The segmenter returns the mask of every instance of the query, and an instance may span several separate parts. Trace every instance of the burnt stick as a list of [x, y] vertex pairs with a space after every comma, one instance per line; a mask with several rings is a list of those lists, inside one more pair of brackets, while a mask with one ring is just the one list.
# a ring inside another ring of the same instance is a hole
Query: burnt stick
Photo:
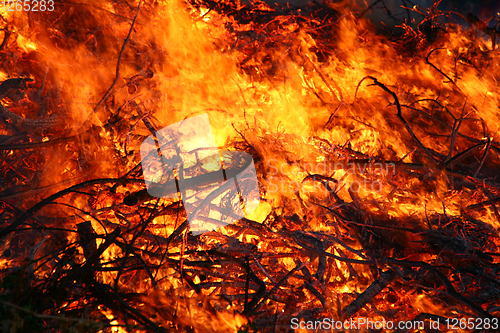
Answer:
[[380, 293], [383, 289], [387, 287], [391, 281], [395, 278], [396, 274], [393, 270], [388, 270], [381, 273], [380, 278], [376, 280], [363, 292], [352, 302], [344, 308], [341, 312], [341, 319], [344, 320], [352, 316], [368, 303], [372, 301], [375, 296]]

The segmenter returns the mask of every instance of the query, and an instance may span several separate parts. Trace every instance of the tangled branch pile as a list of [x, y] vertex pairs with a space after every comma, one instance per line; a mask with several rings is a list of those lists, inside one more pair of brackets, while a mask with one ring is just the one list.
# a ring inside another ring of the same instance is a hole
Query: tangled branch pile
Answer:
[[[272, 8], [259, 2], [248, 5], [207, 1], [188, 4], [122, 1], [108, 3], [60, 4], [56, 12], [3, 19], [1, 106], [1, 265], [0, 322], [12, 332], [31, 331], [208, 331], [288, 331], [292, 318], [345, 320], [355, 316], [390, 321], [406, 320], [423, 321], [461, 317], [496, 318], [500, 309], [498, 243], [500, 184], [495, 176], [500, 167], [498, 94], [495, 88], [500, 58], [495, 45], [496, 31], [485, 38], [485, 23], [474, 21], [467, 29], [452, 22], [449, 15], [432, 8], [417, 29], [405, 25], [406, 34], [393, 40], [372, 33], [370, 25], [344, 8], [332, 8], [316, 2], [303, 9]], [[152, 198], [145, 195], [138, 151], [143, 139], [172, 122], [206, 111], [222, 134], [217, 138], [224, 149], [248, 151], [254, 157], [261, 187], [261, 205], [254, 216], [197, 237], [191, 234], [181, 200]], [[183, 14], [190, 19], [180, 25]]]

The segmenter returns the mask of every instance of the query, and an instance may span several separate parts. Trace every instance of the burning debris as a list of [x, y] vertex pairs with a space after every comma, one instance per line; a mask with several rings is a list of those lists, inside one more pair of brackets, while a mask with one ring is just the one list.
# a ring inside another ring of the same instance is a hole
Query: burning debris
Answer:
[[[500, 307], [499, 252], [500, 145], [497, 135], [500, 125], [498, 78], [500, 71], [497, 41], [499, 20], [469, 15], [467, 27], [457, 23], [457, 14], [440, 10], [436, 1], [429, 9], [410, 7], [424, 17], [420, 23], [402, 22], [403, 35], [394, 38], [378, 35], [353, 2], [314, 1], [300, 8], [206, 0], [180, 1], [121, 0], [110, 2], [44, 2], [45, 10], [18, 8], [18, 2], [6, 1], [2, 14], [0, 86], [1, 211], [0, 322], [9, 332], [277, 332], [314, 330], [375, 331], [497, 331]], [[202, 140], [182, 147], [191, 160], [179, 162], [179, 137], [170, 137], [171, 156], [167, 154], [162, 128], [207, 114], [213, 131], [214, 146]], [[250, 208], [245, 195], [254, 174], [258, 180], [257, 206]], [[141, 145], [146, 141], [157, 160], [141, 160]], [[253, 161], [256, 172], [240, 177]], [[206, 229], [197, 233], [190, 216]]]

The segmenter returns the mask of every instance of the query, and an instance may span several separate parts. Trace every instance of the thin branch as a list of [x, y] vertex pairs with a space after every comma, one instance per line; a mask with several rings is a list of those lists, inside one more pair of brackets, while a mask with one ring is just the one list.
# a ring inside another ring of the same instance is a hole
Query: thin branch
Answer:
[[484, 164], [485, 161], [491, 146], [491, 141], [492, 141], [490, 137], [488, 136], [487, 140], [487, 144], [485, 150], [485, 151], [481, 159], [481, 160], [480, 164], [478, 168], [475, 172], [473, 176], [475, 179], [477, 176], [477, 175], [481, 169]]
[[66, 189], [60, 191], [44, 199], [25, 212], [21, 216], [8, 226], [1, 230], [0, 231], [0, 241], [8, 234], [15, 231], [17, 227], [21, 225], [30, 218], [37, 212], [41, 209], [55, 200], [64, 196], [72, 192], [81, 188], [98, 184], [111, 183], [117, 183], [115, 182], [124, 183], [130, 181], [143, 182], [143, 180], [132, 179], [112, 178], [106, 178], [102, 179], [95, 179], [86, 181], [72, 186]]
[[120, 69], [122, 57], [126, 46], [130, 40], [131, 35], [133, 30], [139, 13], [141, 8], [142, 0], [138, 4], [137, 10], [132, 22], [127, 36], [122, 45], [118, 58], [117, 62], [116, 67], [115, 77], [111, 85], [108, 89], [104, 95], [94, 108], [93, 113], [97, 112], [112, 93], [117, 82], [120, 77]]
[[362, 293], [352, 302], [344, 308], [341, 312], [341, 319], [344, 320], [351, 317], [370, 301], [385, 288], [389, 285], [388, 284], [397, 276], [393, 270], [389, 270], [380, 274], [380, 278], [376, 280]]
[[402, 110], [397, 95], [383, 84], [378, 81], [375, 77], [369, 76], [365, 76], [360, 82], [356, 90], [355, 99], [360, 85], [365, 79], [370, 79], [374, 81], [374, 85], [378, 86], [391, 95], [395, 101], [397, 109], [397, 116], [402, 122], [408, 132], [412, 137], [421, 150], [428, 156], [431, 161], [437, 163], [436, 159], [420, 141], [413, 132], [411, 128], [402, 115]]
[[426, 57], [426, 63], [433, 67], [435, 69], [446, 78], [456, 87], [458, 88], [455, 82], [446, 74], [432, 63], [429, 60], [430, 55], [434, 52], [438, 50], [442, 50], [446, 48], [436, 48], [432, 50], [431, 50]]

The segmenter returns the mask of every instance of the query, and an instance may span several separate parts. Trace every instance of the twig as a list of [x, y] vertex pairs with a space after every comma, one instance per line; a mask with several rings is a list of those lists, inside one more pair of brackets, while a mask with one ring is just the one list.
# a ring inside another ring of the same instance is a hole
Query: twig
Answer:
[[487, 144], [485, 150], [485, 151], [481, 159], [480, 165], [478, 167], [473, 176], [475, 179], [477, 176], [477, 175], [481, 169], [485, 161], [491, 145], [491, 138], [488, 136], [487, 140]]
[[431, 50], [426, 57], [426, 63], [433, 67], [435, 69], [441, 74], [449, 80], [454, 86], [458, 88], [455, 82], [446, 74], [429, 61], [429, 58], [432, 53], [438, 50], [442, 50], [446, 48], [436, 48], [432, 50]]
[[86, 260], [89, 260], [90, 258], [97, 250], [96, 236], [90, 221], [86, 221], [81, 223], [77, 224], [77, 230], [79, 234], [80, 240], [80, 244], [83, 249]]
[[500, 197], [498, 197], [491, 199], [475, 204], [470, 205], [465, 208], [469, 209], [478, 209], [488, 205], [491, 205], [500, 202]]
[[427, 148], [423, 145], [413, 132], [411, 128], [402, 115], [402, 109], [396, 94], [385, 86], [385, 85], [381, 83], [374, 77], [370, 76], [365, 76], [360, 82], [356, 90], [355, 99], [357, 94], [358, 89], [362, 82], [366, 79], [370, 79], [374, 81], [374, 85], [376, 85], [380, 87], [394, 98], [397, 109], [397, 114], [398, 118], [402, 121], [405, 127], [414, 140], [424, 153], [428, 156], [430, 160], [436, 163], [437, 162], [433, 155], [429, 152]]
[[257, 309], [268, 299], [270, 295], [274, 294], [283, 284], [285, 284], [288, 279], [292, 274], [306, 266], [309, 262], [309, 260], [297, 265], [282, 278], [270, 291], [265, 293], [265, 294], [260, 301], [255, 307]]
[[316, 296], [321, 303], [324, 309], [328, 309], [329, 307], [329, 305], [326, 299], [310, 282], [306, 282], [303, 286], [315, 296]]
[[95, 179], [86, 181], [79, 184], [74, 185], [66, 189], [60, 191], [44, 199], [25, 212], [21, 216], [8, 226], [1, 230], [0, 231], [0, 241], [8, 234], [14, 231], [27, 220], [30, 218], [38, 211], [55, 200], [81, 188], [93, 185], [107, 183], [113, 183], [118, 182], [123, 183], [127, 181], [138, 181], [142, 182], [143, 180], [132, 179], [110, 178], [106, 178], [102, 179]]
[[[406, 105], [402, 105], [402, 107], [405, 107], [417, 112], [418, 112], [431, 119], [443, 125], [444, 126], [453, 130], [453, 127], [445, 122], [438, 119], [421, 110], [417, 108], [411, 107]], [[462, 133], [457, 133], [457, 136], [459, 136], [468, 140], [475, 143], [480, 143], [482, 146], [483, 140], [479, 139], [466, 135]], [[435, 100], [429, 99], [429, 101], [433, 101], [435, 102], [446, 110], [451, 116], [455, 121], [457, 119], [450, 113], [448, 109]], [[481, 119], [467, 118], [462, 119], [464, 120], [468, 120], [480, 122], [483, 124], [483, 128], [485, 127], [484, 125], [484, 121]], [[500, 143], [493, 141], [492, 142], [492, 146], [491, 148], [498, 152], [500, 149], [496, 146]], [[428, 99], [423, 99], [419, 101], [425, 101]]]
[[276, 281], [274, 279], [265, 268], [264, 268], [253, 254], [251, 254], [252, 257], [254, 261], [264, 275], [274, 284], [276, 284]]
[[140, 0], [137, 9], [136, 13], [133, 19], [127, 36], [122, 45], [118, 58], [116, 66], [115, 77], [111, 85], [101, 99], [96, 105], [93, 110], [93, 113], [96, 113], [112, 93], [117, 82], [120, 77], [120, 70], [121, 60], [126, 46], [130, 40], [131, 35], [133, 30], [142, 4], [142, 0]]
[[67, 143], [78, 139], [78, 134], [73, 136], [65, 137], [63, 138], [51, 139], [47, 141], [43, 142], [17, 143], [19, 144], [6, 144], [0, 145], [0, 151], [7, 150], [20, 150], [31, 149], [51, 147], [52, 146], [63, 143]]
[[0, 103], [0, 116], [5, 119], [8, 120], [11, 125], [18, 126], [22, 129], [37, 133], [42, 133], [57, 127], [62, 124], [62, 119], [55, 114], [53, 114], [46, 118], [40, 119], [33, 119], [25, 118], [14, 113], [10, 111]]
[[41, 192], [46, 192], [52, 189], [59, 188], [63, 185], [67, 185], [83, 179], [86, 177], [80, 176], [82, 177], [77, 177], [63, 180], [57, 183], [39, 187], [35, 188], [31, 188], [28, 184], [27, 186], [10, 188], [4, 191], [0, 192], [0, 200], [12, 199], [14, 198], [31, 196]]
[[[335, 91], [333, 89], [331, 85], [323, 74], [317, 67], [309, 57], [306, 53], [304, 56], [313, 67], [314, 69], [318, 74], [322, 80], [326, 85], [330, 91], [331, 94], [336, 97]], [[340, 101], [343, 101], [344, 99], [342, 95], [342, 93], [340, 89], [338, 89], [338, 93], [340, 98]]]
[[448, 155], [446, 159], [443, 163], [445, 164], [452, 158], [453, 152], [454, 147], [457, 135], [459, 131], [461, 125], [464, 118], [466, 102], [465, 101], [460, 118], [454, 122], [451, 139], [450, 145], [450, 149]]
[[29, 314], [37, 318], [48, 320], [54, 320], [62, 322], [73, 323], [79, 326], [87, 326], [91, 325], [95, 325], [94, 329], [97, 329], [98, 326], [100, 330], [101, 329], [107, 327], [116, 327], [121, 325], [113, 325], [105, 324], [101, 322], [95, 322], [85, 318], [68, 318], [60, 316], [49, 315], [36, 313], [31, 310], [17, 305], [0, 299], [0, 303], [15, 309]]
[[334, 111], [330, 116], [328, 120], [325, 125], [326, 130], [327, 129], [331, 129], [332, 128], [331, 123], [332, 122], [335, 115], [341, 108], [345, 103], [343, 100], [337, 107]]
[[[349, 280], [359, 276], [357, 272], [355, 271], [350, 262], [345, 262], [349, 272]], [[339, 248], [336, 248], [336, 250], [342, 257], [347, 258], [347, 257], [343, 251]], [[359, 256], [361, 256], [360, 254]], [[363, 255], [362, 257], [364, 257]]]
[[445, 166], [452, 167], [457, 163], [466, 158], [472, 155], [476, 149], [478, 149], [485, 145], [483, 144], [485, 143], [481, 143], [470, 147], [463, 151], [457, 154], [445, 163], [444, 164]]
[[375, 281], [362, 293], [352, 302], [344, 308], [341, 312], [341, 316], [342, 320], [349, 318], [357, 312], [364, 306], [369, 302], [378, 294], [394, 279], [396, 275], [393, 270], [388, 270], [388, 271], [381, 273], [379, 279]]
[[369, 6], [365, 9], [359, 14], [357, 19], [359, 20], [362, 17], [369, 11], [377, 4], [380, 2], [384, 1], [382, 0], [377, 0], [375, 1]]
[[492, 318], [492, 317], [489, 313], [461, 294], [462, 293], [457, 292], [448, 278], [436, 268], [429, 264], [424, 262], [420, 262], [401, 260], [389, 258], [387, 258], [378, 261], [386, 263], [400, 266], [415, 267], [420, 267], [425, 269], [435, 274], [444, 284], [449, 295], [461, 302], [475, 312], [483, 317]]
[[245, 257], [246, 272], [245, 291], [244, 309], [244, 313], [247, 314], [248, 314], [248, 295], [250, 279], [250, 266], [248, 257]]

